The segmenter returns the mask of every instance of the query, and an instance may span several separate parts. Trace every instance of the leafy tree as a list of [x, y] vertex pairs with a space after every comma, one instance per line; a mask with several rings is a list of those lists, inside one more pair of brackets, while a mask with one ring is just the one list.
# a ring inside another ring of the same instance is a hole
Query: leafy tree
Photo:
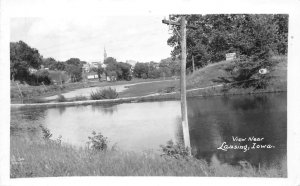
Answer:
[[108, 64], [112, 63], [113, 64], [117, 63], [117, 60], [116, 59], [112, 57], [109, 57], [104, 60], [104, 64]]
[[118, 75], [118, 79], [127, 80], [131, 80], [132, 76], [131, 78], [131, 65], [127, 63], [122, 62], [118, 62], [117, 65], [118, 70], [117, 71]]
[[37, 50], [28, 46], [25, 42], [21, 41], [17, 42], [11, 42], [10, 45], [10, 78], [13, 80], [18, 80], [22, 83], [24, 82], [28, 82], [30, 79], [30, 75], [29, 68], [38, 69], [40, 68], [41, 62], [41, 56]]
[[71, 77], [71, 81], [74, 82], [81, 81], [82, 77], [82, 66], [83, 66], [80, 60], [81, 59], [75, 58], [71, 58], [64, 63], [66, 63], [65, 68], [65, 69], [70, 76]]
[[229, 80], [233, 83], [231, 86], [236, 87], [253, 87], [258, 89], [266, 87], [270, 79], [271, 78], [269, 74], [263, 75], [259, 75], [259, 69], [265, 68], [271, 71], [276, 64], [271, 58], [272, 54], [277, 53], [277, 48], [276, 43], [278, 38], [277, 31], [278, 27], [274, 24], [272, 19], [274, 15], [247, 15], [242, 19], [242, 23], [238, 29], [237, 37], [239, 38], [239, 45], [237, 45], [242, 51], [240, 56], [230, 68], [228, 68], [232, 73], [235, 68], [235, 72], [232, 75]]
[[134, 76], [138, 78], [144, 78], [144, 79], [148, 78], [148, 74], [149, 66], [145, 63], [143, 63], [137, 62], [134, 67], [133, 72]]
[[51, 58], [43, 58], [42, 61], [42, 66], [43, 64], [45, 68], [54, 69], [52, 68], [56, 65], [57, 61], [53, 58], [49, 57]]
[[72, 58], [68, 59], [65, 63], [68, 65], [73, 65], [78, 66], [82, 65], [80, 59], [78, 58]]
[[105, 72], [105, 69], [100, 65], [99, 64], [97, 68], [92, 68], [91, 71], [96, 72], [98, 76], [99, 82], [101, 79], [102, 74]]
[[50, 67], [50, 70], [52, 70], [65, 71], [66, 67], [66, 64], [63, 62], [58, 62], [56, 63]]
[[[270, 58], [274, 54], [287, 54], [287, 30], [288, 16], [279, 14], [275, 15], [257, 14], [258, 15], [236, 14], [222, 14], [218, 15], [188, 15], [186, 16], [188, 24], [195, 25], [198, 29], [187, 29], [187, 68], [190, 68], [192, 64], [192, 57], [194, 57], [196, 67], [202, 67], [210, 63], [218, 62], [225, 59], [225, 53], [236, 52], [239, 58], [233, 66], [235, 68], [235, 72], [231, 79], [226, 81], [235, 82], [240, 81], [245, 82], [241, 84], [236, 83], [237, 86], [261, 88], [265, 86], [269, 79], [268, 75], [262, 76], [258, 74], [258, 69], [263, 68], [267, 68], [271, 71], [274, 64]], [[173, 58], [180, 57], [180, 41], [176, 33], [179, 32], [178, 26], [167, 42], [173, 49], [171, 53]], [[179, 19], [179, 15], [175, 15], [170, 18], [174, 20]], [[253, 83], [245, 83], [248, 81]], [[254, 79], [253, 81], [249, 79]]]
[[159, 64], [159, 68], [161, 73], [161, 76], [166, 76], [166, 77], [170, 76], [179, 75], [181, 69], [180, 64], [180, 60], [178, 59], [173, 60], [172, 58], [165, 58], [167, 59], [162, 59]]
[[106, 64], [106, 66], [105, 71], [107, 75], [112, 77], [113, 76], [117, 78], [119, 80], [131, 80], [131, 65], [127, 63], [121, 62], [117, 62], [117, 60], [116, 59], [112, 57], [108, 57], [108, 58], [104, 60], [104, 64]]

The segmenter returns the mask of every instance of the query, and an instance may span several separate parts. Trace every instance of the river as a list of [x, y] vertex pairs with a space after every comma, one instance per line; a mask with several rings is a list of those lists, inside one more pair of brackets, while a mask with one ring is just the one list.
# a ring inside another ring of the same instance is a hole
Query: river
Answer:
[[[221, 162], [232, 164], [236, 164], [240, 161], [245, 160], [254, 165], [260, 165], [271, 166], [286, 160], [287, 148], [287, 98], [286, 93], [278, 93], [274, 94], [270, 94], [210, 97], [202, 98], [198, 97], [188, 98], [188, 118], [191, 144], [193, 153], [197, 158], [206, 160], [210, 162], [213, 156]], [[182, 133], [179, 101], [164, 101], [160, 102], [127, 103], [112, 105], [95, 105], [51, 108], [47, 109], [23, 109], [11, 111], [12, 116], [21, 116], [22, 120], [29, 122], [33, 122], [37, 125], [41, 124], [50, 130], [54, 138], [62, 137], [62, 142], [73, 145], [77, 147], [84, 147], [92, 131], [100, 132], [108, 138], [110, 146], [115, 145], [122, 150], [139, 152], [146, 150], [158, 151], [168, 140], [178, 141], [182, 141]], [[244, 147], [246, 144], [250, 149], [246, 150], [240, 149], [224, 149], [224, 142], [228, 145], [233, 145]], [[245, 139], [245, 141], [233, 141], [238, 138]], [[11, 135], [17, 135], [21, 132], [12, 132]], [[262, 145], [270, 145], [269, 148], [262, 148]], [[255, 138], [261, 141], [248, 141]], [[251, 149], [252, 145], [256, 148]]]

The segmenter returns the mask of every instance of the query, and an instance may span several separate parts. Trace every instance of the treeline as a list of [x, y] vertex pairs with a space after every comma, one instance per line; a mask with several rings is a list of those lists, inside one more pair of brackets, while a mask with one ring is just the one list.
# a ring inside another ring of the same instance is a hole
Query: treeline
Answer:
[[137, 78], [141, 78], [145, 79], [149, 78], [153, 79], [163, 77], [168, 77], [175, 76], [179, 75], [180, 71], [180, 62], [177, 58], [177, 60], [172, 60], [171, 58], [167, 58], [160, 61], [159, 63], [151, 61], [152, 62], [140, 63], [136, 63], [133, 70], [133, 75]]
[[[210, 15], [185, 15], [189, 25], [194, 25], [198, 29], [187, 29], [187, 68], [192, 67], [192, 57], [196, 67], [202, 67], [210, 63], [214, 63], [225, 60], [225, 53], [236, 53], [238, 58], [235, 63], [228, 71], [236, 71], [229, 79], [224, 79], [225, 83], [234, 82], [245, 82], [240, 84], [235, 84], [244, 87], [252, 86], [260, 88], [265, 86], [269, 75], [260, 76], [257, 69], [266, 68], [270, 70], [274, 67], [275, 63], [270, 60], [273, 55], [286, 55], [288, 50], [288, 15], [284, 14], [214, 14]], [[180, 57], [180, 40], [177, 34], [180, 28], [175, 28], [172, 35], [167, 42], [173, 49], [171, 53], [172, 57]], [[174, 21], [178, 21], [179, 15], [174, 15], [169, 18]], [[247, 81], [251, 79], [257, 79], [252, 81]]]
[[[43, 82], [46, 86], [52, 83], [55, 75], [48, 73], [54, 71], [67, 72], [60, 75], [61, 76], [67, 74], [70, 78], [70, 82], [77, 82], [83, 80], [83, 66], [88, 63], [77, 58], [71, 58], [65, 61], [58, 61], [53, 58], [44, 58], [40, 54], [38, 50], [29, 46], [24, 41], [10, 42], [10, 60], [11, 80], [17, 80], [22, 83], [26, 83], [30, 85], [39, 85]], [[111, 81], [122, 80], [131, 80], [132, 77], [145, 79], [150, 78], [154, 79], [156, 78], [173, 76], [178, 74], [180, 69], [180, 65], [178, 60], [173, 60], [170, 58], [164, 59], [159, 62], [137, 63], [133, 66], [124, 62], [118, 62], [114, 57], [109, 57], [103, 61], [104, 67], [100, 64], [96, 67], [91, 68], [91, 71], [97, 73], [100, 80], [103, 75], [109, 77]], [[56, 81], [58, 78], [60, 82], [65, 82], [67, 78], [60, 78], [56, 77]]]
[[50, 70], [61, 71], [66, 71], [69, 76], [73, 82], [80, 81], [82, 78], [82, 67], [86, 62], [82, 61], [77, 58], [71, 58], [65, 62], [61, 62], [57, 61], [53, 58], [44, 58], [40, 54], [38, 50], [29, 46], [23, 41], [17, 42], [10, 42], [10, 76], [11, 80], [17, 80], [22, 83], [26, 83], [30, 85], [39, 85], [42, 83], [48, 85], [52, 83], [49, 72], [50, 71], [42, 69], [42, 65]]
[[[259, 53], [267, 53], [272, 55], [277, 54], [287, 54], [288, 38], [288, 15], [282, 14], [232, 14], [213, 14], [211, 15], [187, 15], [186, 18], [189, 25], [193, 25], [197, 27], [197, 29], [187, 29], [187, 67], [192, 66], [192, 56], [194, 57], [195, 65], [199, 67], [204, 66], [209, 63], [214, 63], [220, 61], [225, 60], [225, 54], [228, 53], [234, 52], [240, 55], [250, 56], [254, 54], [259, 55]], [[171, 53], [172, 57], [180, 57], [180, 43], [177, 32], [180, 29], [176, 27], [177, 31], [173, 30], [173, 35], [169, 38], [167, 42], [173, 49]], [[170, 17], [173, 21], [178, 20], [179, 16], [175, 15]]]

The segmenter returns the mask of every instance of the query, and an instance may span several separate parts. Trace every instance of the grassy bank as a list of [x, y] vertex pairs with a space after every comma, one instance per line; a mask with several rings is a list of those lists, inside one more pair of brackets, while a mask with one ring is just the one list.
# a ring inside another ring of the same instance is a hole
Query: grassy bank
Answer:
[[[129, 84], [145, 82], [163, 80], [161, 79], [134, 79], [130, 81], [105, 82], [93, 81], [82, 82], [70, 83], [63, 84], [62, 86], [58, 85], [40, 86], [32, 86], [20, 84], [19, 85], [23, 95], [23, 99], [25, 103], [36, 102], [34, 103], [45, 102], [42, 98], [45, 97], [56, 95], [61, 94], [59, 93], [64, 93], [78, 89], [84, 88], [95, 87], [100, 87], [118, 85]], [[16, 83], [17, 82], [11, 82], [10, 89], [11, 104], [12, 103], [21, 103], [21, 97], [19, 89]]]
[[176, 159], [166, 156], [161, 156], [152, 152], [136, 153], [110, 150], [104, 151], [94, 151], [86, 149], [77, 149], [71, 146], [65, 145], [61, 145], [55, 142], [47, 141], [35, 142], [14, 137], [11, 137], [11, 170], [10, 174], [12, 178], [27, 177], [72, 176], [233, 176], [250, 177], [248, 176], [259, 177], [286, 177], [286, 170], [282, 170], [280, 165], [270, 168], [262, 168], [258, 169], [251, 166], [244, 167], [240, 166], [232, 166], [227, 164], [223, 164], [214, 159], [209, 165], [207, 162], [190, 157]]
[[[228, 78], [230, 75], [225, 69], [231, 65], [232, 61], [223, 61], [217, 63], [211, 64], [203, 68], [198, 70], [191, 74], [187, 76], [187, 89], [191, 89], [210, 86], [214, 86], [220, 84], [217, 80], [222, 77]], [[278, 62], [273, 71], [270, 71], [272, 78], [269, 84], [265, 89], [259, 90], [255, 90], [252, 88], [245, 89], [239, 88], [233, 88], [227, 91], [228, 94], [233, 93], [239, 93], [243, 94], [258, 91], [268, 91], [266, 92], [275, 91], [273, 92], [280, 91], [287, 91], [287, 56], [275, 56], [271, 59], [275, 61], [273, 62]], [[209, 91], [214, 92], [214, 89]], [[178, 89], [180, 87], [175, 87]]]

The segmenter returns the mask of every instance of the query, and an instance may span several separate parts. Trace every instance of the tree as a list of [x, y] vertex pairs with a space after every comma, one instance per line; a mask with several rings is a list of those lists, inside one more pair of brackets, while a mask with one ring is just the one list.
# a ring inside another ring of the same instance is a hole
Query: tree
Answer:
[[65, 68], [65, 69], [70, 76], [71, 77], [71, 81], [74, 82], [80, 81], [82, 78], [82, 68], [83, 64], [81, 63], [80, 59], [76, 58], [71, 58], [64, 63], [66, 63]]
[[112, 57], [109, 57], [105, 59], [103, 63], [106, 64], [110, 64], [110, 63], [114, 64], [118, 62], [117, 61], [116, 59]]
[[134, 67], [133, 72], [134, 76], [138, 78], [144, 78], [144, 79], [148, 78], [148, 70], [149, 66], [145, 63], [143, 63], [137, 62]]
[[59, 62], [58, 60], [58, 62], [54, 64], [54, 65], [50, 67], [50, 70], [52, 70], [65, 71], [66, 67], [66, 66], [64, 62]]
[[125, 80], [131, 80], [132, 76], [131, 78], [131, 65], [127, 63], [122, 62], [118, 62], [117, 65], [118, 70], [115, 72], [119, 73], [116, 75], [118, 75], [118, 79]]
[[42, 61], [42, 66], [43, 64], [45, 68], [53, 69], [53, 68], [56, 64], [57, 62], [54, 58], [50, 57], [48, 58], [43, 58]]
[[166, 58], [167, 59], [162, 59], [159, 64], [159, 68], [161, 73], [161, 76], [169, 77], [170, 76], [179, 75], [181, 69], [180, 66], [180, 60], [178, 59]]
[[105, 72], [105, 69], [99, 64], [97, 68], [95, 68], [95, 67], [91, 69], [91, 71], [96, 72], [98, 76], [99, 81], [101, 81], [102, 74]]
[[65, 63], [68, 65], [73, 65], [78, 66], [82, 65], [80, 59], [78, 58], [72, 58], [68, 59]]
[[[275, 65], [270, 58], [273, 54], [287, 54], [287, 25], [288, 19], [287, 15], [255, 14], [257, 15], [239, 14], [221, 14], [217, 15], [188, 15], [186, 16], [188, 24], [196, 26], [197, 30], [191, 29], [187, 29], [187, 68], [190, 68], [192, 64], [192, 57], [194, 57], [195, 65], [197, 67], [202, 67], [210, 63], [218, 62], [225, 59], [225, 53], [236, 52], [239, 58], [233, 66], [236, 70], [235, 75], [233, 75], [229, 81], [233, 82], [242, 81], [242, 84], [237, 83], [234, 85], [239, 85], [245, 87], [253, 86], [256, 88], [260, 88], [264, 87], [270, 78], [268, 75], [262, 76], [258, 74], [258, 69], [263, 68], [268, 68], [270, 71], [274, 65]], [[167, 41], [170, 46], [173, 47], [171, 54], [173, 58], [180, 58], [180, 42], [179, 38], [176, 34], [179, 30], [178, 26], [173, 32], [173, 34]], [[175, 15], [170, 17], [174, 22], [179, 16]], [[251, 79], [257, 79], [252, 81]]]
[[228, 68], [232, 73], [234, 68], [236, 70], [228, 80], [232, 83], [234, 83], [230, 86], [237, 87], [241, 87], [245, 88], [249, 87], [253, 87], [257, 89], [264, 88], [266, 87], [271, 77], [269, 74], [263, 75], [259, 74], [259, 69], [265, 68], [271, 71], [276, 64], [271, 58], [273, 54], [278, 52], [277, 47], [278, 38], [277, 31], [278, 27], [274, 24], [273, 20], [273, 15], [247, 15], [238, 29], [239, 34], [236, 35], [239, 39], [239, 48], [243, 51], [240, 56], [231, 67]]
[[11, 42], [10, 45], [10, 78], [13, 80], [18, 80], [22, 83], [24, 82], [28, 82], [30, 79], [30, 75], [29, 68], [38, 69], [40, 68], [41, 64], [41, 56], [37, 50], [28, 46], [25, 42], [21, 41], [17, 42]]

